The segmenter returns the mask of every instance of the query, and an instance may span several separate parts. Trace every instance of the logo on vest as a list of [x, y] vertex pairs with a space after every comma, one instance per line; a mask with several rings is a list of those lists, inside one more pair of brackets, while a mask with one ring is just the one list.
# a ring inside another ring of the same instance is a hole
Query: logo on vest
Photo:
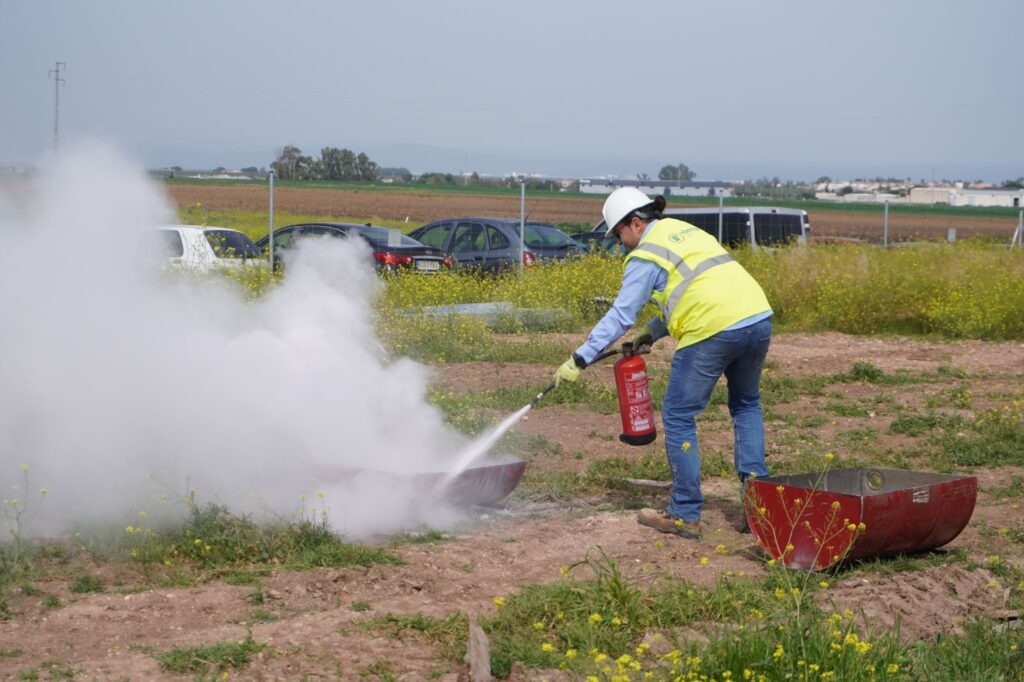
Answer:
[[668, 235], [669, 240], [675, 243], [679, 243], [683, 242], [686, 238], [682, 232], [676, 232]]

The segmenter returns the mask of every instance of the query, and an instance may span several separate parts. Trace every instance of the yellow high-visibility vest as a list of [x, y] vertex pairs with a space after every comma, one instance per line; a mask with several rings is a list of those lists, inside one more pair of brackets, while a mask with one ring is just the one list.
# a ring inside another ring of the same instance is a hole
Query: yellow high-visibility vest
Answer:
[[638, 258], [655, 263], [667, 271], [668, 279], [664, 291], [652, 291], [652, 300], [659, 308], [669, 332], [678, 342], [679, 349], [706, 339], [748, 317], [771, 311], [767, 298], [757, 281], [726, 252], [714, 237], [694, 225], [671, 218], [662, 218], [653, 224], [636, 248], [629, 253], [626, 260]]

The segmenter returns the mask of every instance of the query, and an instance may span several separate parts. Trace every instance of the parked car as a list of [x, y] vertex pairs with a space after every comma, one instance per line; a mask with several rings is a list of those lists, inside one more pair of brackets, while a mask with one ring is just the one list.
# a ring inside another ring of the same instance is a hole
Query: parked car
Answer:
[[[724, 207], [721, 212], [716, 206], [695, 208], [672, 208], [663, 210], [664, 216], [686, 221], [719, 238], [719, 221], [721, 213], [722, 233], [720, 239], [722, 243], [734, 248], [744, 243], [750, 244], [752, 237], [756, 244], [763, 246], [779, 245], [808, 238], [810, 227], [807, 212], [799, 209], [768, 207]], [[594, 232], [604, 233], [607, 225], [602, 221], [594, 227]]]
[[[340, 223], [305, 223], [283, 227], [274, 231], [275, 269], [282, 266], [281, 256], [294, 248], [298, 241], [303, 238], [323, 236], [345, 239], [356, 237], [361, 238], [371, 247], [373, 264], [378, 272], [396, 272], [403, 270], [425, 273], [436, 273], [451, 267], [453, 261], [440, 250], [423, 244], [397, 230], [366, 224]], [[265, 254], [269, 249], [269, 234], [257, 241], [256, 246]]]
[[[520, 260], [520, 221], [515, 219], [480, 217], [462, 217], [435, 221], [412, 231], [410, 236], [449, 255], [459, 266], [476, 268], [488, 273], [518, 267]], [[523, 265], [528, 267], [540, 260], [557, 260], [579, 255], [581, 250], [578, 244], [570, 237], [553, 225], [529, 220], [525, 225], [522, 258]]]
[[153, 228], [153, 236], [157, 242], [157, 250], [167, 261], [170, 266], [186, 270], [205, 271], [246, 267], [264, 267], [268, 265], [255, 243], [244, 233], [233, 229], [221, 227], [203, 227], [188, 225], [166, 225]]
[[574, 240], [576, 240], [582, 250], [588, 253], [603, 253], [611, 255], [622, 255], [626, 252], [625, 247], [618, 243], [614, 237], [609, 236], [605, 236], [605, 230], [594, 230], [573, 235]]

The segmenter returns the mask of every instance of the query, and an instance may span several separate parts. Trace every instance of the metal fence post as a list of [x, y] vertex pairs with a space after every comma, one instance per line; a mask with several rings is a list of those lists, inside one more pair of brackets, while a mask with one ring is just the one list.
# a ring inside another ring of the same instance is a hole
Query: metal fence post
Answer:
[[884, 204], [884, 212], [883, 235], [883, 247], [886, 248], [888, 247], [889, 219], [889, 202], [887, 199]]
[[1010, 246], [1011, 250], [1018, 247], [1024, 248], [1024, 209], [1019, 214], [1019, 221]]
[[718, 227], [718, 240], [720, 244], [723, 242], [724, 206], [724, 191], [719, 191], [719, 204]]
[[524, 272], [525, 242], [525, 178], [520, 178], [521, 191], [520, 222], [519, 271], [521, 278]]
[[274, 183], [275, 173], [273, 169], [268, 172], [269, 186], [268, 192], [269, 196], [268, 225], [269, 257], [271, 269], [271, 273], [273, 273], [274, 267]]

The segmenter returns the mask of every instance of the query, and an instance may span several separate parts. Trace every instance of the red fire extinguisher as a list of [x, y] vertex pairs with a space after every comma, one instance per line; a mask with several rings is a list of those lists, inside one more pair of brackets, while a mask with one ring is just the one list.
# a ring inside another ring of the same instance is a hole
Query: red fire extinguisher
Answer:
[[622, 345], [622, 357], [613, 364], [623, 431], [619, 438], [622, 442], [632, 445], [643, 445], [651, 443], [656, 437], [656, 429], [646, 370], [646, 364], [642, 357], [634, 352], [632, 343], [627, 342]]

